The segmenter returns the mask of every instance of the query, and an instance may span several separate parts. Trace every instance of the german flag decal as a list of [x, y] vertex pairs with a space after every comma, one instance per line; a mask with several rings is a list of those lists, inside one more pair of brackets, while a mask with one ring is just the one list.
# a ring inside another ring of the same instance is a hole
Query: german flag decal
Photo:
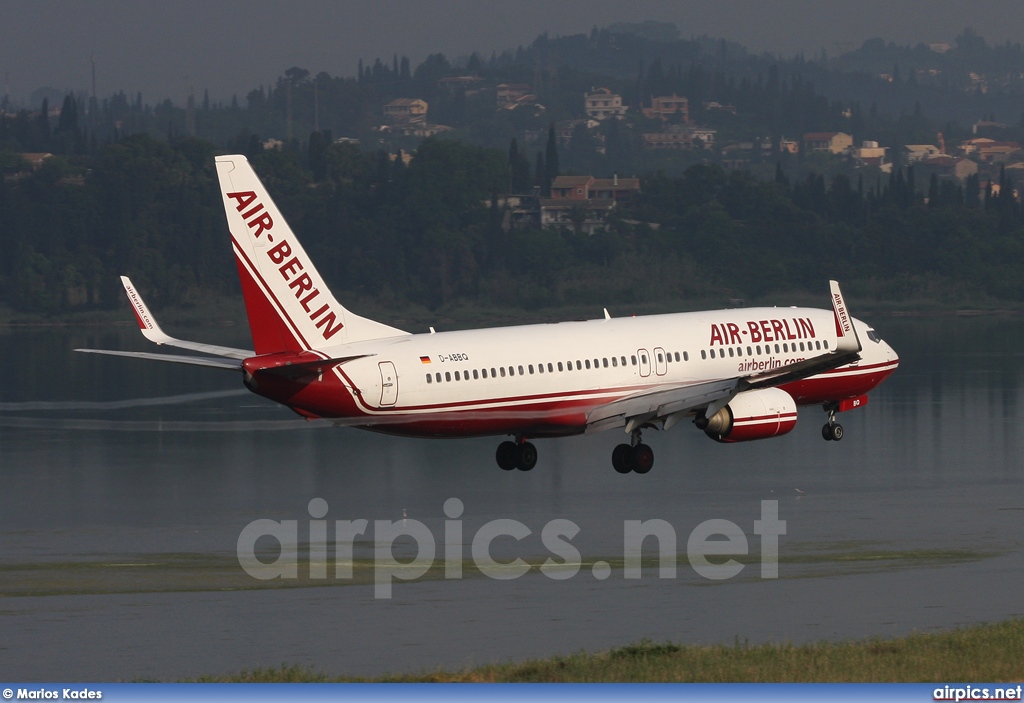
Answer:
[[431, 360], [429, 356], [422, 356], [421, 355], [420, 360], [422, 364], [430, 364]]

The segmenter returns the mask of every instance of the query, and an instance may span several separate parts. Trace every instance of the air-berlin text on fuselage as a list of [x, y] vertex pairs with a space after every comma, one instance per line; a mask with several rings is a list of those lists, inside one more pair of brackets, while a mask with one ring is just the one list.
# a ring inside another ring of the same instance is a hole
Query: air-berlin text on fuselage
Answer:
[[710, 345], [731, 346], [740, 344], [811, 339], [817, 337], [811, 318], [791, 318], [789, 319], [769, 319], [745, 322], [745, 329], [733, 322], [712, 324], [710, 330]]
[[[314, 307], [314, 301], [320, 294], [309, 274], [303, 272], [305, 267], [297, 257], [293, 256], [291, 247], [287, 240], [281, 240], [275, 245], [267, 249], [266, 253], [279, 272], [293, 294], [316, 327], [321, 329], [323, 338], [327, 340], [343, 328], [343, 324], [327, 303]], [[274, 222], [262, 203], [256, 202], [257, 195], [252, 191], [225, 194], [237, 202], [237, 209], [249, 228], [253, 230], [252, 235], [257, 239], [265, 234], [269, 243], [274, 243], [274, 237], [270, 232], [274, 226]]]

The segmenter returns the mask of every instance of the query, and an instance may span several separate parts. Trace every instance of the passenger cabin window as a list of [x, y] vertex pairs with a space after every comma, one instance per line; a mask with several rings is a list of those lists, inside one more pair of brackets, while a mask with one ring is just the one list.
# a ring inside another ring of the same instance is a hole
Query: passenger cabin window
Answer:
[[426, 382], [429, 384], [431, 384], [433, 380], [433, 378], [430, 373], [426, 374]]
[[648, 359], [646, 355], [647, 354], [643, 354], [642, 353], [641, 358], [643, 364], [647, 364], [648, 363]]
[[661, 352], [659, 352], [657, 356], [658, 363], [663, 363], [663, 356]]
[[685, 361], [689, 361], [688, 352], [684, 351], [683, 354], [683, 360]]
[[[549, 373], [553, 373], [553, 367], [552, 363], [548, 363], [547, 365], [547, 369]], [[560, 367], [559, 370], [561, 370]]]
[[460, 376], [460, 372], [458, 370], [454, 372], [455, 381], [456, 380], [457, 381], [461, 380]]
[[616, 357], [612, 357], [611, 362], [613, 367], [618, 367], [618, 361]]
[[474, 380], [476, 380], [480, 377], [479, 376], [478, 372], [475, 368], [473, 371], [473, 376]]
[[[674, 357], [676, 362], [679, 362], [680, 360], [680, 353], [678, 352], [674, 352]], [[685, 356], [685, 351], [684, 354]]]
[[823, 346], [826, 351], [829, 347], [829, 344], [827, 339], [825, 340], [823, 340]]
[[636, 355], [631, 355], [631, 362], [633, 366], [636, 366], [637, 364], [637, 359]]
[[609, 367], [609, 363], [607, 358], [603, 358], [602, 360], [602, 364], [604, 368], [608, 368]]
[[506, 372], [504, 367], [500, 367], [500, 375], [503, 379], [506, 375]]
[[528, 370], [531, 375], [535, 374], [534, 373], [534, 367], [531, 363], [528, 367]]
[[701, 357], [702, 359], [706, 359], [707, 357], [706, 352], [705, 350], [701, 350]]
[[518, 365], [518, 372], [520, 376], [525, 375], [524, 372], [524, 368], [521, 364], [519, 367]]
[[728, 350], [729, 356], [732, 357], [734, 356], [734, 352], [733, 348], [730, 347]]
[[749, 356], [753, 354], [752, 350], [750, 346], [748, 346], [747, 349], [747, 355]]
[[445, 372], [445, 381], [447, 382], [451, 382], [451, 373], [449, 372]]
[[442, 377], [440, 372], [439, 372], [437, 373], [436, 374], [436, 382], [439, 383], [442, 381]]
[[620, 357], [621, 364], [624, 368], [627, 364], [625, 355]]

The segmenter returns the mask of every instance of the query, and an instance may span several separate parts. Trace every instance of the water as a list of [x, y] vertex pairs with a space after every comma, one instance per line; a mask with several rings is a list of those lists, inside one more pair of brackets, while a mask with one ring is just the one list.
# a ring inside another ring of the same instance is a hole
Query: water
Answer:
[[[717, 445], [686, 424], [644, 437], [656, 451], [656, 467], [648, 476], [617, 475], [609, 458], [622, 433], [536, 442], [541, 461], [531, 473], [499, 471], [492, 458], [498, 439], [441, 441], [405, 439], [312, 425], [274, 404], [246, 393], [234, 373], [71, 353], [77, 346], [152, 350], [133, 328], [0, 330], [0, 587], [7, 596], [0, 603], [0, 680], [179, 679], [285, 662], [312, 665], [330, 673], [362, 674], [450, 667], [618, 646], [643, 638], [684, 642], [793, 641], [896, 635], [1024, 615], [1019, 583], [1024, 575], [1024, 536], [1019, 398], [1024, 322], [1014, 317], [871, 320], [902, 357], [902, 367], [872, 394], [867, 407], [840, 416], [848, 434], [840, 444], [820, 440], [823, 412], [803, 408], [796, 431], [786, 437], [740, 445]], [[395, 584], [391, 600], [375, 599], [373, 584], [326, 580], [327, 587], [257, 590], [233, 560], [240, 531], [254, 519], [299, 520], [301, 541], [307, 540], [308, 502], [318, 496], [330, 505], [326, 519], [419, 520], [426, 524], [443, 550], [445, 500], [457, 496], [466, 508], [460, 519], [467, 544], [486, 521], [503, 518], [521, 521], [533, 533], [520, 541], [500, 536], [491, 547], [496, 559], [550, 557], [539, 535], [552, 519], [572, 520], [581, 529], [572, 542], [588, 564], [571, 579], [557, 581], [535, 572], [507, 582], [480, 577]], [[659, 579], [655, 568], [632, 581], [617, 566], [605, 581], [593, 576], [591, 562], [622, 558], [623, 521], [661, 519], [672, 525], [682, 554], [691, 531], [708, 518], [730, 520], [745, 531], [753, 556], [738, 578], [709, 582], [681, 559], [675, 578]], [[779, 580], [760, 580], [754, 521], [761, 516], [761, 500], [778, 500], [779, 517], [787, 522]], [[248, 346], [242, 328], [211, 328], [171, 332], [216, 343]], [[147, 568], [180, 557], [186, 565], [147, 582]], [[205, 572], [203, 558], [220, 560]]]

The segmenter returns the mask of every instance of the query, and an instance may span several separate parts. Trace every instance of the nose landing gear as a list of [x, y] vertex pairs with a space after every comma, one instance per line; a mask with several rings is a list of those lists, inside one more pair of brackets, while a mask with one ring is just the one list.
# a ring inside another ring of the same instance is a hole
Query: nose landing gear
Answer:
[[835, 421], [835, 416], [837, 408], [834, 406], [828, 406], [826, 409], [828, 413], [828, 421], [822, 428], [822, 437], [827, 441], [840, 441], [844, 435], [843, 427]]

